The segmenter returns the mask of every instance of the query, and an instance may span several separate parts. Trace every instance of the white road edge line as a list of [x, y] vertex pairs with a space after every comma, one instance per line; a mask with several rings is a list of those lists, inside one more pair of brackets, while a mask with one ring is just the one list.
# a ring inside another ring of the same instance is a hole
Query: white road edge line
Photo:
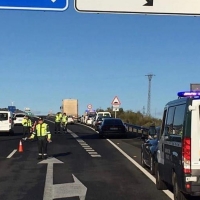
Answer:
[[[148, 172], [143, 168], [133, 159], [128, 155], [121, 149], [115, 144], [110, 140], [109, 139], [105, 139], [111, 144], [122, 154], [133, 164], [141, 171], [155, 184], [156, 184], [156, 179]], [[163, 190], [163, 191], [170, 199], [174, 200], [173, 193], [168, 190]]]
[[17, 149], [14, 149], [7, 157], [7, 158], [11, 158], [17, 151]]

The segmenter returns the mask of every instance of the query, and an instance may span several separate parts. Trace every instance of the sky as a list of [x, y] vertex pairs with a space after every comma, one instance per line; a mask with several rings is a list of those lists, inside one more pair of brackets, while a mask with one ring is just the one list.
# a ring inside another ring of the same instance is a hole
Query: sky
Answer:
[[77, 12], [74, 8], [73, 1], [70, 0], [69, 8], [65, 12], [0, 10], [0, 72], [1, 76], [0, 91], [0, 107], [5, 108], [13, 103], [19, 110], [28, 107], [37, 114], [46, 114], [50, 111], [58, 112], [63, 99], [71, 98], [79, 100], [79, 114], [82, 115], [88, 104], [92, 104], [93, 109], [110, 107], [113, 99], [116, 95], [121, 102], [121, 106], [124, 110], [143, 111], [143, 107], [147, 108], [148, 82], [147, 74], [154, 74], [151, 84], [151, 115], [161, 119], [165, 103], [177, 98], [177, 92], [190, 89], [190, 83], [200, 83], [200, 17], [184, 16], [176, 16], [121, 14], [103, 14]]

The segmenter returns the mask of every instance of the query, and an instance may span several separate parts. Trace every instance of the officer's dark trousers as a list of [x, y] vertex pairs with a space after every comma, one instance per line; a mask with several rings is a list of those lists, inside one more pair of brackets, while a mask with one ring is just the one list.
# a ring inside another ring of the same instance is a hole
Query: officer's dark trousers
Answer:
[[24, 126], [23, 129], [23, 136], [25, 137], [27, 134], [29, 137], [30, 133], [30, 127]]
[[48, 142], [46, 136], [42, 136], [38, 137], [38, 154], [41, 155], [47, 155], [47, 146]]
[[60, 133], [60, 122], [55, 122], [55, 133]]

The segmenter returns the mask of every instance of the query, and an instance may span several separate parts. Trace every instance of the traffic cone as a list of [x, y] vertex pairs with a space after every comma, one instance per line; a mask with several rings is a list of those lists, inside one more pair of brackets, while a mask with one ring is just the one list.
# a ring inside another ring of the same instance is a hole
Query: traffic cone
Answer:
[[22, 141], [20, 139], [19, 145], [18, 152], [23, 152], [23, 150]]

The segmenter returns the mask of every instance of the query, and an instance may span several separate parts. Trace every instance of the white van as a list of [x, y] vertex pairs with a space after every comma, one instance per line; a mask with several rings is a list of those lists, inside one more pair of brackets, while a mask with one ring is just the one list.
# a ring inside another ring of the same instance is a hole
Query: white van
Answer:
[[109, 112], [97, 112], [96, 117], [96, 121], [98, 118], [99, 117], [111, 117], [111, 113]]
[[14, 125], [13, 116], [12, 112], [8, 111], [0, 111], [0, 132], [6, 132], [10, 134], [11, 135], [15, 134], [14, 133]]

